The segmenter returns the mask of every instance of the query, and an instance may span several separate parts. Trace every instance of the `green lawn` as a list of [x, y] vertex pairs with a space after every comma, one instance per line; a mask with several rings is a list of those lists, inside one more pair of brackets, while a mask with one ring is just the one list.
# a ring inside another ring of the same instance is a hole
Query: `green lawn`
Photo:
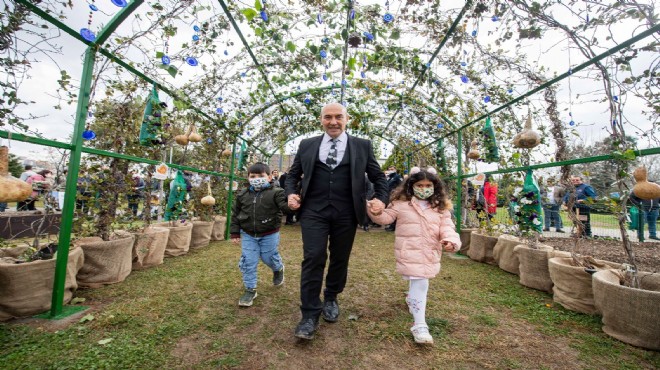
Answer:
[[259, 295], [253, 307], [241, 310], [237, 305], [242, 286], [237, 264], [241, 249], [228, 242], [217, 242], [185, 256], [166, 259], [164, 265], [131, 274], [125, 282], [98, 289], [78, 291], [77, 296], [86, 298], [93, 320], [84, 322], [77, 319], [67, 326], [47, 321], [34, 320], [29, 323], [0, 324], [0, 369], [31, 369], [50, 368], [73, 369], [268, 368], [341, 368], [374, 369], [431, 368], [454, 369], [477, 368], [520, 369], [660, 369], [660, 354], [632, 347], [609, 337], [601, 331], [600, 317], [571, 312], [553, 303], [551, 295], [526, 288], [518, 284], [518, 278], [495, 267], [466, 260], [455, 260], [445, 257], [441, 274], [431, 281], [427, 317], [437, 344], [425, 348], [414, 345], [409, 330], [411, 319], [404, 301], [407, 284], [394, 271], [393, 234], [383, 232], [358, 233], [353, 251], [348, 284], [340, 299], [342, 313], [338, 324], [322, 323], [316, 339], [311, 343], [300, 343], [293, 336], [293, 329], [299, 318], [298, 288], [301, 256], [300, 230], [296, 227], [284, 227], [282, 234], [281, 250], [286, 266], [285, 286], [277, 288], [271, 286], [271, 273], [261, 264], [259, 268]]

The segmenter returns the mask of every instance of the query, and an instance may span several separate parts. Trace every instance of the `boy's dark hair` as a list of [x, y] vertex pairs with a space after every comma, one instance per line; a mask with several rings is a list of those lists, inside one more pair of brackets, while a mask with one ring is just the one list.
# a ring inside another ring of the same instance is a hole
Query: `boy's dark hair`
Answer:
[[453, 206], [447, 195], [446, 187], [443, 181], [434, 174], [422, 169], [418, 172], [411, 175], [405, 180], [405, 182], [393, 191], [391, 197], [391, 201], [402, 200], [411, 200], [414, 196], [413, 185], [419, 181], [426, 179], [432, 182], [434, 186], [434, 194], [427, 199], [429, 202], [432, 208], [439, 210], [451, 210]]
[[248, 169], [248, 174], [260, 174], [264, 173], [269, 174], [271, 173], [269, 166], [261, 162], [259, 162], [252, 164]]
[[33, 167], [30, 165], [25, 165], [24, 168], [26, 171], [29, 170], [31, 170]]

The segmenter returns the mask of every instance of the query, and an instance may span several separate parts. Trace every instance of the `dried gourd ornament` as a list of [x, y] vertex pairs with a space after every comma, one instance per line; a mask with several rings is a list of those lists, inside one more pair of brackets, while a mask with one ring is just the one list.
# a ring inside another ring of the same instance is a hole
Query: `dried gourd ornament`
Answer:
[[468, 152], [467, 157], [474, 160], [479, 159], [480, 155], [480, 154], [478, 150], [478, 142], [475, 140], [474, 139], [471, 143], [471, 150]]
[[32, 186], [24, 181], [15, 178], [9, 174], [8, 169], [9, 168], [8, 161], [8, 147], [2, 146], [0, 149], [0, 202], [16, 202], [23, 201], [29, 197], [32, 193]]
[[645, 200], [649, 200], [653, 199], [660, 198], [660, 186], [654, 183], [648, 182], [647, 177], [647, 169], [643, 166], [635, 169], [633, 173], [633, 177], [635, 178], [636, 182], [632, 190], [633, 194], [639, 198]]
[[516, 135], [514, 137], [512, 142], [514, 147], [521, 148], [531, 149], [539, 145], [541, 140], [539, 133], [538, 133], [532, 129], [532, 125], [531, 112], [529, 112], [526, 122], [522, 131]]

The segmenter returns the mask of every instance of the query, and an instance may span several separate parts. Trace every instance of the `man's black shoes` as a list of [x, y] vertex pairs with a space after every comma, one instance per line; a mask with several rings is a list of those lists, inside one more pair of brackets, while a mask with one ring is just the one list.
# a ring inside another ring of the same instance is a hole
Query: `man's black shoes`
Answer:
[[315, 332], [319, 325], [318, 317], [317, 319], [309, 318], [303, 318], [298, 324], [295, 330], [295, 337], [302, 339], [309, 340], [313, 340]]
[[338, 321], [339, 313], [339, 308], [338, 304], [336, 300], [325, 300], [322, 312], [323, 319], [327, 322], [333, 323]]

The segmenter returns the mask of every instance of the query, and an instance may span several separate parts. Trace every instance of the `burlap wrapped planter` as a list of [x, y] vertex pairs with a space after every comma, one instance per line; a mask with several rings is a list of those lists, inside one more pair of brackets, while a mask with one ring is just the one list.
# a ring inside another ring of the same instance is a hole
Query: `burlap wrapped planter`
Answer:
[[552, 293], [553, 282], [550, 276], [548, 265], [548, 259], [552, 257], [553, 248], [545, 245], [539, 245], [537, 250], [523, 244], [515, 246], [513, 251], [519, 262], [519, 268], [520, 284], [533, 289]]
[[[32, 316], [47, 311], [51, 308], [56, 259], [50, 259], [18, 264], [11, 263], [7, 264], [0, 262], [0, 322], [14, 318]], [[72, 298], [75, 291], [78, 287], [76, 275], [84, 263], [83, 249], [72, 247], [69, 252], [64, 290], [64, 303], [68, 303]]]
[[466, 255], [470, 247], [471, 237], [472, 232], [474, 231], [478, 231], [480, 229], [474, 228], [466, 228], [461, 230], [460, 234], [461, 246], [459, 253]]
[[[599, 313], [594, 303], [594, 298], [592, 284], [592, 275], [586, 272], [583, 267], [574, 266], [572, 258], [568, 257], [554, 257], [549, 259], [548, 264], [550, 274], [553, 284], [553, 300], [557, 303], [561, 304], [564, 308], [574, 311], [589, 314], [595, 314]], [[595, 266], [599, 270], [616, 268], [620, 265], [610, 262], [597, 260]]]
[[194, 249], [204, 247], [209, 245], [211, 238], [212, 231], [214, 226], [214, 221], [207, 222], [205, 221], [193, 221], [193, 226], [191, 236], [190, 249]]
[[111, 235], [111, 240], [105, 241], [99, 237], [93, 237], [81, 238], [74, 241], [74, 245], [80, 246], [85, 254], [84, 264], [77, 275], [78, 284], [82, 287], [91, 288], [96, 288], [111, 284], [122, 282], [130, 273], [132, 269], [132, 252], [135, 237], [131, 234], [126, 232]]
[[214, 220], [214, 224], [211, 235], [211, 240], [214, 241], [225, 240], [226, 220], [228, 219], [224, 216], [215, 216]]
[[184, 255], [188, 253], [190, 247], [193, 224], [188, 221], [184, 223], [177, 221], [171, 223], [175, 226], [171, 226], [169, 222], [158, 223], [153, 226], [168, 228], [170, 232], [165, 252], [165, 257], [174, 257]]
[[498, 240], [498, 236], [492, 236], [486, 235], [475, 231], [471, 233], [470, 247], [467, 253], [468, 257], [473, 260], [490, 264], [497, 265], [494, 258], [493, 252], [494, 247]]
[[167, 244], [170, 231], [169, 229], [161, 227], [153, 227], [149, 226], [143, 233], [133, 233], [135, 239], [132, 252], [132, 269], [135, 270], [143, 269], [159, 265], [163, 263], [165, 250]]
[[499, 267], [503, 270], [516, 275], [519, 275], [519, 262], [517, 257], [514, 253], [514, 248], [523, 242], [522, 240], [515, 236], [504, 234], [499, 237], [497, 242], [493, 249], [493, 256]]
[[626, 343], [651, 350], [660, 351], [660, 274], [653, 274], [639, 271], [640, 289], [634, 289], [620, 284], [620, 280], [614, 270], [603, 270], [593, 274], [593, 290], [596, 309], [602, 314], [603, 330], [606, 334]]

